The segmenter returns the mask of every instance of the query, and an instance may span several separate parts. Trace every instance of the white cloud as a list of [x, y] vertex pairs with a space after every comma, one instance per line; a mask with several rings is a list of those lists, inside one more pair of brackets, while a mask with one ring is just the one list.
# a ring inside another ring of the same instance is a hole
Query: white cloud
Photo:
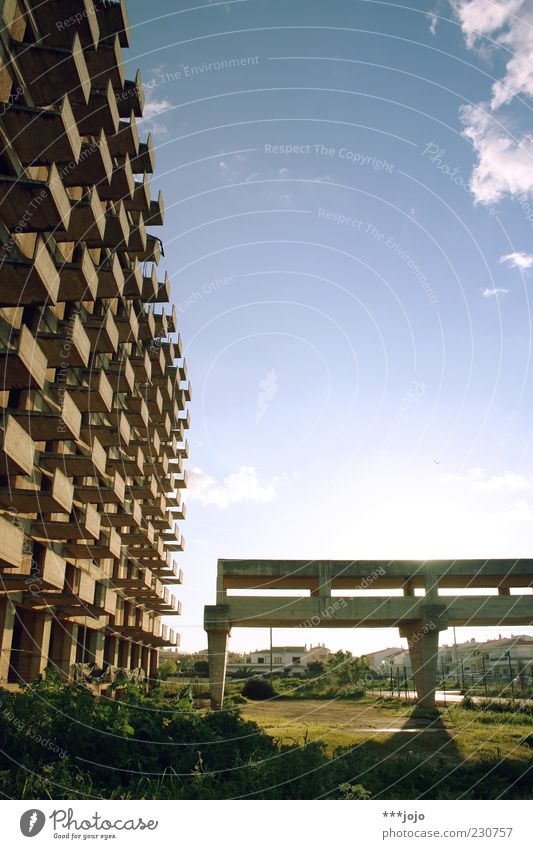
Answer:
[[515, 492], [532, 488], [532, 479], [521, 474], [517, 474], [507, 471], [500, 475], [495, 475], [485, 480], [474, 481], [470, 487], [473, 491], [486, 492]]
[[459, 484], [463, 484], [472, 491], [479, 492], [488, 492], [511, 493], [527, 490], [533, 488], [533, 476], [528, 476], [523, 474], [519, 474], [509, 471], [505, 471], [501, 474], [488, 476], [484, 474], [482, 469], [478, 468], [471, 468], [465, 475], [451, 474], [446, 474], [441, 479], [441, 483], [447, 486]]
[[509, 290], [505, 288], [501, 288], [495, 287], [497, 288], [485, 288], [482, 293], [483, 297], [488, 298], [496, 296], [500, 294], [505, 294], [509, 292]]
[[507, 264], [511, 267], [519, 268], [525, 270], [533, 267], [533, 254], [529, 254], [523, 251], [518, 252], [513, 252], [503, 256], [499, 259], [500, 264]]
[[524, 0], [451, 0], [451, 4], [459, 19], [468, 47], [473, 47], [477, 39], [483, 36], [488, 36], [500, 30], [512, 20], [512, 16], [518, 13], [524, 4]]
[[507, 195], [511, 197], [533, 195], [533, 137], [529, 132], [517, 137], [491, 115], [519, 95], [533, 98], [533, 10], [530, 0], [449, 0], [459, 20], [468, 48], [481, 46], [486, 49], [487, 41], [500, 49], [506, 63], [504, 76], [493, 83], [490, 105], [464, 106], [460, 114], [465, 126], [464, 135], [471, 140], [478, 159], [473, 171], [470, 186], [477, 202], [484, 204], [496, 203]]
[[474, 106], [464, 106], [460, 111], [460, 116], [465, 126], [463, 134], [471, 141], [478, 158], [471, 177], [470, 187], [478, 203], [491, 204], [500, 200], [506, 195], [513, 197], [533, 194], [533, 136], [528, 133], [517, 139], [498, 121], [488, 112], [484, 104]]
[[143, 119], [150, 120], [172, 108], [172, 104], [166, 99], [158, 100], [151, 100], [147, 96], [143, 111]]
[[241, 466], [238, 472], [233, 473], [224, 478], [222, 484], [218, 484], [214, 477], [203, 472], [200, 468], [196, 467], [189, 471], [188, 497], [197, 500], [206, 505], [213, 505], [225, 510], [230, 504], [249, 502], [265, 502], [272, 501], [276, 495], [276, 490], [272, 485], [262, 486], [259, 481], [255, 467]]
[[427, 16], [430, 22], [430, 26], [429, 26], [431, 35], [436, 35], [436, 31], [438, 22], [438, 18], [436, 14], [434, 13], [427, 13]]

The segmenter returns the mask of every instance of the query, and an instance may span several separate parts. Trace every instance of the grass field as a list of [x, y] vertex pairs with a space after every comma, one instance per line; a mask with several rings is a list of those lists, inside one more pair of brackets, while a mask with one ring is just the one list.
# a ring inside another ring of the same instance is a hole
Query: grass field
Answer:
[[438, 766], [455, 765], [466, 761], [506, 759], [523, 763], [525, 767], [531, 762], [533, 750], [533, 717], [512, 710], [499, 713], [488, 711], [472, 711], [457, 705], [431, 712], [418, 710], [414, 705], [391, 700], [382, 701], [366, 698], [359, 701], [336, 700], [332, 701], [314, 700], [297, 701], [285, 700], [248, 703], [242, 706], [242, 716], [256, 721], [268, 734], [281, 741], [303, 743], [319, 740], [325, 743], [330, 756], [339, 746], [350, 746], [374, 752], [379, 749], [383, 756], [404, 754], [406, 758], [431, 763]]

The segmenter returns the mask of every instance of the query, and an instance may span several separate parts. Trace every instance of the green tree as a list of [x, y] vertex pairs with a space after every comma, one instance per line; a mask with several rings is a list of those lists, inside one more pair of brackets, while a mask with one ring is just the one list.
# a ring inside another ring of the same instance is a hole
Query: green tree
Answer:
[[170, 676], [176, 674], [177, 670], [177, 665], [175, 661], [170, 659], [165, 659], [160, 663], [158, 671], [161, 680], [166, 680]]

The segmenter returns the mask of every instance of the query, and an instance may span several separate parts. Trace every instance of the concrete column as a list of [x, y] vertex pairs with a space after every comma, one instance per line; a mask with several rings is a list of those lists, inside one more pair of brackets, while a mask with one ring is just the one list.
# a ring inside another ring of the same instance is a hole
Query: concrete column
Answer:
[[8, 682], [9, 669], [11, 658], [11, 652], [15, 614], [15, 609], [9, 598], [5, 597], [0, 600], [0, 682]]
[[204, 627], [207, 633], [208, 641], [208, 653], [211, 705], [212, 709], [219, 709], [223, 707], [225, 679], [227, 660], [227, 650], [230, 628], [227, 605], [205, 606], [204, 617]]
[[150, 651], [149, 647], [143, 646], [141, 650], [140, 657], [140, 665], [145, 673], [147, 677], [149, 677], [150, 671]]
[[149, 671], [149, 675], [151, 682], [155, 682], [157, 678], [157, 673], [159, 662], [159, 653], [158, 649], [150, 649]]
[[125, 639], [121, 639], [119, 647], [119, 667], [127, 669], [131, 668], [131, 653], [132, 645], [131, 641]]
[[119, 666], [119, 638], [111, 635], [106, 635], [105, 641], [104, 662], [108, 665], [115, 668]]
[[68, 680], [70, 677], [70, 671], [76, 659], [78, 624], [67, 621], [55, 620], [53, 631], [53, 638], [50, 648], [50, 659], [54, 668], [63, 680]]
[[207, 630], [208, 642], [208, 654], [211, 704], [212, 709], [219, 709], [223, 707], [227, 654], [227, 649], [229, 632], [221, 630]]
[[104, 655], [105, 637], [105, 633], [103, 629], [95, 632], [94, 637], [94, 661], [97, 667], [101, 669], [104, 665]]
[[42, 674], [48, 663], [52, 622], [52, 616], [48, 614], [35, 614], [35, 626], [33, 632], [28, 635], [28, 644], [30, 644], [31, 656], [29, 667], [28, 682], [34, 681], [38, 675]]
[[418, 698], [418, 706], [426, 708], [435, 708], [435, 697], [439, 636], [439, 630], [435, 627], [431, 628], [431, 624], [422, 620], [404, 624], [400, 628], [400, 636], [407, 638], [410, 656]]

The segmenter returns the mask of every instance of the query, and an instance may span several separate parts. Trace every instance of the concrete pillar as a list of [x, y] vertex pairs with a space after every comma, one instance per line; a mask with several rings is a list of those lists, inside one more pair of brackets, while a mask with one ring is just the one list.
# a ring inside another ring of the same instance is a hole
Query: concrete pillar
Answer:
[[71, 668], [76, 661], [77, 638], [78, 630], [78, 624], [67, 621], [56, 619], [53, 626], [52, 633], [52, 640], [50, 646], [50, 660], [53, 667], [63, 680], [69, 680]]
[[159, 653], [158, 649], [150, 649], [149, 671], [149, 675], [151, 682], [155, 682], [157, 678], [157, 673], [159, 662]]
[[208, 653], [211, 706], [214, 709], [219, 709], [223, 707], [227, 654], [227, 649], [229, 632], [221, 630], [207, 630], [208, 642]]
[[439, 631], [436, 627], [431, 628], [431, 623], [419, 620], [403, 624], [400, 628], [400, 636], [407, 638], [412, 668], [414, 676], [418, 699], [418, 706], [425, 708], [435, 708], [435, 694], [437, 670]]
[[108, 634], [105, 638], [104, 663], [115, 668], [119, 666], [119, 638]]
[[219, 709], [223, 707], [227, 654], [228, 639], [230, 632], [230, 627], [228, 613], [229, 609], [227, 605], [205, 606], [204, 617], [204, 627], [207, 633], [208, 641], [208, 656], [211, 703], [212, 710]]
[[150, 649], [146, 646], [142, 646], [140, 654], [140, 665], [145, 673], [148, 678], [150, 674]]
[[95, 632], [94, 637], [94, 661], [97, 667], [101, 669], [104, 665], [104, 655], [105, 637], [105, 633], [103, 629]]
[[50, 614], [39, 613], [35, 615], [33, 632], [28, 635], [28, 642], [30, 643], [31, 655], [31, 659], [29, 663], [29, 667], [28, 682], [34, 681], [44, 670], [48, 664], [52, 619]]
[[9, 598], [5, 597], [0, 600], [0, 682], [8, 682], [9, 668], [11, 660], [11, 652], [15, 614], [15, 609]]
[[131, 653], [132, 645], [131, 641], [125, 639], [121, 639], [119, 646], [119, 667], [126, 669], [131, 669]]

